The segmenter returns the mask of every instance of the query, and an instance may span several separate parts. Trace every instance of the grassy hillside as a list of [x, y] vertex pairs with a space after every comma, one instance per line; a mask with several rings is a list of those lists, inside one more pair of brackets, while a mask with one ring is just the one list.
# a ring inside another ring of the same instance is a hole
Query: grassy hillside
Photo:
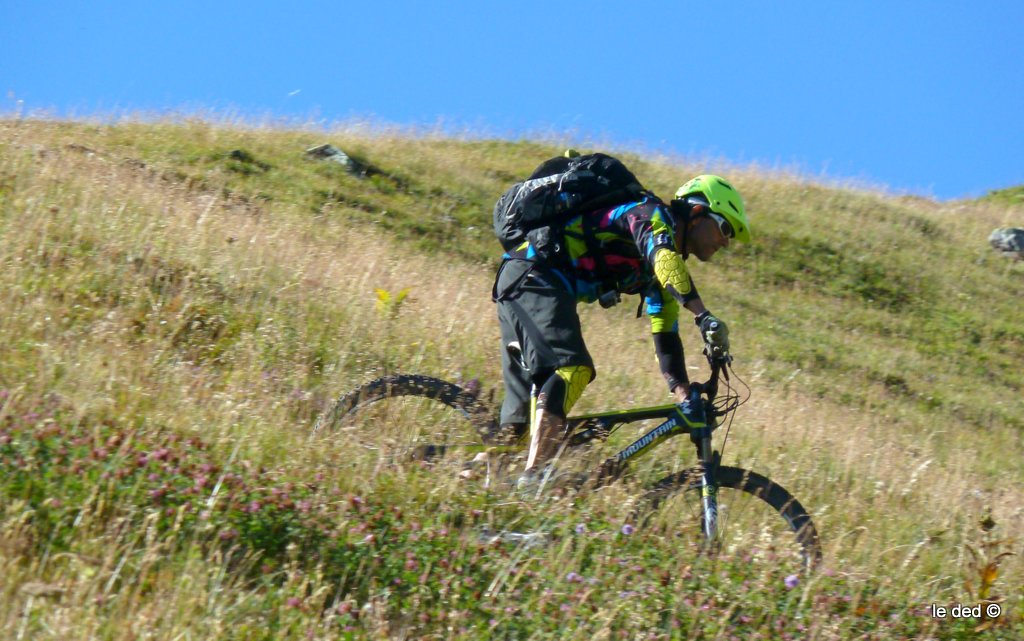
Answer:
[[[998, 204], [1024, 206], [1024, 185], [1004, 189], [991, 191], [980, 200]], [[1019, 226], [1021, 224], [1019, 220], [1015, 223]]]
[[[635, 489], [628, 485], [554, 506], [525, 504], [429, 470], [390, 465], [358, 444], [383, 427], [377, 423], [311, 441], [308, 427], [333, 396], [383, 372], [416, 371], [454, 380], [480, 379], [486, 394], [499, 393], [498, 330], [488, 292], [498, 253], [488, 220], [495, 196], [558, 148], [534, 142], [470, 141], [353, 130], [318, 132], [232, 127], [201, 122], [100, 124], [0, 120], [0, 422], [0, 623], [17, 638], [467, 638], [971, 638], [980, 623], [992, 638], [1020, 638], [1024, 572], [1013, 536], [1024, 530], [1024, 465], [1021, 458], [1024, 269], [987, 248], [991, 228], [1018, 223], [1019, 209], [995, 202], [945, 204], [841, 188], [750, 170], [727, 170], [746, 198], [758, 241], [691, 267], [708, 306], [730, 324], [738, 372], [753, 390], [732, 431], [725, 460], [755, 468], [789, 487], [813, 512], [826, 545], [825, 570], [791, 589], [770, 565], [729, 553], [714, 561], [697, 554], [693, 543], [650, 532], [621, 533]], [[610, 310], [580, 310], [600, 375], [579, 404], [580, 409], [667, 402], [635, 301]], [[622, 154], [643, 182], [662, 195], [707, 166]], [[997, 622], [934, 620], [924, 606], [976, 602], [999, 595], [1006, 615]], [[557, 543], [539, 549], [478, 542], [481, 528], [551, 532]], [[361, 175], [303, 157], [304, 149], [323, 142], [335, 144], [370, 168]], [[692, 453], [684, 444], [659, 452], [641, 475], [679, 466]], [[397, 429], [443, 429], [423, 407], [391, 426]], [[401, 305], [379, 310], [376, 290], [410, 293]], [[696, 332], [683, 331], [688, 354], [697, 354]]]

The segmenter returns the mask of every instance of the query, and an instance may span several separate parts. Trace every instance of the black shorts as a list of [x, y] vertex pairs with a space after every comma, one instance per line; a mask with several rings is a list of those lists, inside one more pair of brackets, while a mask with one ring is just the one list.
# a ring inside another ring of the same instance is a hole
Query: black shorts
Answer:
[[[587, 366], [596, 378], [593, 360], [585, 344], [576, 308], [577, 302], [558, 277], [542, 266], [531, 261], [512, 259], [505, 261], [498, 272], [493, 291], [493, 297], [497, 305], [502, 338], [502, 362], [506, 393], [502, 411], [502, 422], [522, 422], [528, 419], [531, 383], [540, 387], [559, 368], [571, 366]], [[518, 342], [529, 372], [525, 372], [507, 355], [506, 346], [513, 341]]]

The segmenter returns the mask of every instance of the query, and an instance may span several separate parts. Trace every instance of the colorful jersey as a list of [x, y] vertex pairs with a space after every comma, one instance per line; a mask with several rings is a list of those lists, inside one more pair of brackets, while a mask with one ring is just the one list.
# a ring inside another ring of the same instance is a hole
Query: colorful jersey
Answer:
[[[553, 270], [562, 280], [567, 289], [581, 302], [594, 302], [603, 294], [613, 290], [623, 294], [645, 295], [653, 333], [678, 331], [679, 304], [699, 297], [682, 258], [675, 250], [673, 218], [665, 205], [653, 197], [641, 201], [589, 212], [572, 218], [565, 224], [564, 235], [567, 258]], [[537, 255], [531, 244], [527, 242], [506, 254], [506, 258], [536, 259]]]

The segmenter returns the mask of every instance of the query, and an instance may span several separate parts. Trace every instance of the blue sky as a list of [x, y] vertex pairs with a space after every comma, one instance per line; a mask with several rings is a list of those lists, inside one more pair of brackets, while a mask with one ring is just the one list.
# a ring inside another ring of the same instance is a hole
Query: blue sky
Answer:
[[554, 2], [259, 2], [63, 2], [0, 0], [0, 114], [46, 112], [60, 117], [202, 111], [330, 122], [359, 119], [504, 137], [567, 133], [573, 141], [603, 141], [616, 147], [786, 169], [830, 181], [854, 181], [943, 199], [982, 195], [989, 190], [1024, 183], [1024, 2], [714, 2], [710, 1]]

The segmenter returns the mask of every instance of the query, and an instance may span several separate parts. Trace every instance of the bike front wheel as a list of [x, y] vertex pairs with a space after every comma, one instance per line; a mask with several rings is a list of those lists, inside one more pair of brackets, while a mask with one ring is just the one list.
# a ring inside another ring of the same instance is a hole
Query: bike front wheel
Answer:
[[697, 467], [667, 476], [654, 484], [649, 490], [648, 499], [653, 510], [647, 524], [668, 534], [674, 532], [702, 537], [710, 551], [732, 555], [746, 563], [762, 563], [777, 568], [793, 568], [805, 571], [813, 569], [821, 559], [821, 549], [816, 527], [804, 507], [784, 488], [762, 475], [741, 468], [719, 466], [715, 473], [716, 490], [710, 492], [718, 501], [713, 501], [715, 526], [709, 528], [709, 514], [702, 482], [703, 468]]

